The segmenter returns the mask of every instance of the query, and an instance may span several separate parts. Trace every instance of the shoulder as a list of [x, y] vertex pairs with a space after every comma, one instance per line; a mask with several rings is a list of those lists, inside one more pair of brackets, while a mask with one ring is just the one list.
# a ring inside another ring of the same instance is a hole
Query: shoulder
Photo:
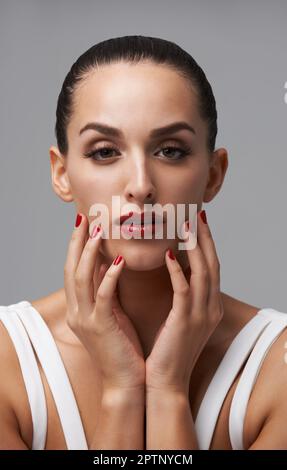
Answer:
[[67, 305], [64, 287], [58, 290], [38, 299], [30, 301], [31, 305], [35, 308], [38, 313], [43, 319], [51, 332], [57, 344], [76, 345], [80, 345], [81, 343], [69, 327], [66, 320], [67, 312]]
[[[258, 369], [252, 373], [250, 368], [248, 369], [252, 375], [252, 384], [251, 394], [248, 401], [244, 423], [244, 449], [272, 449], [287, 448], [287, 430], [285, 425], [287, 418], [287, 402], [286, 398], [287, 382], [287, 313], [271, 308], [270, 315], [271, 320], [262, 331], [255, 343], [253, 358], [257, 357], [254, 367], [259, 357]], [[227, 314], [226, 329], [232, 339], [261, 311], [264, 307], [259, 308], [223, 293], [223, 298]], [[256, 346], [263, 334], [266, 341], [264, 346], [262, 341]], [[242, 373], [243, 377], [247, 372], [244, 367]], [[249, 378], [245, 375], [248, 383]], [[276, 336], [271, 334], [272, 330]]]
[[[0, 321], [0, 357], [1, 363], [0, 374], [8, 378], [12, 378], [15, 374], [13, 373], [19, 368], [19, 364], [18, 359], [14, 345], [10, 336], [3, 322]], [[8, 316], [12, 314], [7, 307], [0, 306], [0, 319], [1, 321], [1, 312]], [[2, 392], [3, 392], [8, 383], [4, 380], [1, 380], [2, 388]], [[11, 389], [6, 391], [11, 392]]]
[[[17, 354], [11, 338], [4, 324], [0, 320], [0, 428], [3, 432], [0, 433], [0, 449], [10, 449], [15, 448], [24, 449], [28, 448], [25, 442], [30, 442], [32, 437], [31, 430], [31, 418], [26, 391]], [[1, 305], [0, 310], [4, 311], [8, 314], [12, 314]]]
[[[262, 364], [256, 381], [256, 385], [254, 389], [254, 395], [258, 409], [264, 409], [264, 421], [258, 434], [256, 439], [249, 449], [287, 449], [287, 430], [286, 426], [287, 414], [287, 402], [286, 398], [287, 382], [287, 312], [286, 315], [286, 323], [284, 328], [272, 342], [267, 350], [266, 354], [262, 359]], [[274, 318], [275, 324], [278, 319]]]
[[46, 295], [34, 300], [29, 301], [32, 305], [42, 317], [48, 325], [52, 327], [59, 322], [60, 322], [63, 317], [66, 306], [66, 301], [64, 289], [60, 289], [56, 291]]
[[[51, 332], [54, 337], [64, 337], [63, 326], [65, 330], [67, 327], [65, 319], [66, 315], [66, 300], [65, 293], [64, 289], [60, 289], [39, 298], [31, 300], [26, 298], [26, 300], [35, 310], [42, 318], [47, 325]], [[0, 306], [0, 312], [12, 313], [10, 307], [18, 305], [18, 303], [5, 306]], [[23, 306], [27, 309], [26, 305]]]
[[[6, 324], [5, 319], [11, 317], [16, 319], [16, 313], [12, 307], [18, 303], [7, 305], [0, 305], [0, 449], [28, 449], [32, 447], [33, 431], [32, 415], [20, 360], [17, 351], [17, 339], [10, 330], [9, 323]], [[63, 317], [59, 296], [56, 292], [32, 301], [28, 301], [46, 323], [53, 336], [62, 337], [61, 324], [61, 320]], [[19, 323], [12, 321], [13, 328], [17, 330]], [[23, 348], [25, 343], [21, 342], [23, 359], [25, 355]], [[20, 334], [24, 333], [26, 328], [21, 328]], [[23, 308], [27, 309], [27, 304], [23, 304]], [[34, 359], [38, 362], [36, 354]]]
[[[18, 303], [7, 305], [0, 305], [0, 449], [10, 449], [8, 448], [22, 449], [31, 448], [33, 435], [33, 426], [30, 406], [20, 361], [16, 348], [17, 337], [13, 338], [10, 331], [9, 324], [5, 326], [5, 318], [13, 318], [14, 312], [12, 306], [19, 304]], [[53, 335], [61, 338], [63, 333], [62, 328], [63, 309], [60, 300], [59, 291], [29, 302], [34, 307], [45, 322]], [[18, 323], [12, 322], [17, 331]], [[27, 308], [25, 303], [22, 308]], [[22, 351], [24, 356], [26, 351]]]
[[[287, 382], [287, 312], [286, 315], [286, 323], [284, 328], [270, 345], [262, 364], [261, 371], [261, 375], [266, 385], [265, 390], [266, 398], [268, 398], [270, 407], [270, 412], [281, 405], [283, 396], [286, 398]], [[272, 320], [276, 323], [276, 319]]]

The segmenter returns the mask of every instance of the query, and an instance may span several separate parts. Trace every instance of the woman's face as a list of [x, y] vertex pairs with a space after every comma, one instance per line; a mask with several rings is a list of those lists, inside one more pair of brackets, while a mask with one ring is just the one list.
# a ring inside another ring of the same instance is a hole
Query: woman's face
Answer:
[[[110, 263], [116, 255], [121, 254], [125, 259], [126, 267], [135, 270], [150, 270], [164, 265], [164, 255], [167, 248], [172, 248], [177, 255], [182, 256], [183, 251], [177, 252], [180, 238], [168, 239], [164, 237], [160, 239], [113, 239], [111, 234], [112, 216], [112, 196], [119, 196], [121, 214], [129, 212], [129, 208], [136, 205], [141, 213], [145, 204], [172, 204], [176, 208], [178, 204], [185, 204], [187, 220], [189, 204], [197, 204], [199, 211], [204, 198], [207, 185], [210, 177], [211, 155], [207, 148], [207, 124], [199, 117], [197, 98], [187, 81], [174, 71], [166, 67], [147, 62], [136, 65], [122, 62], [103, 66], [91, 73], [81, 83], [74, 96], [74, 111], [67, 129], [69, 149], [68, 155], [63, 160], [67, 179], [77, 212], [85, 213], [91, 223], [95, 216], [88, 215], [91, 207], [96, 203], [104, 204], [109, 209], [110, 233], [109, 238], [103, 239], [100, 250]], [[175, 122], [186, 122], [195, 132], [185, 129], [155, 137], [150, 135], [154, 129], [164, 127]], [[96, 122], [121, 130], [121, 136], [108, 135], [92, 129], [81, 131], [87, 124]], [[93, 158], [84, 158], [85, 154], [101, 149], [103, 147], [109, 148], [97, 152]]]

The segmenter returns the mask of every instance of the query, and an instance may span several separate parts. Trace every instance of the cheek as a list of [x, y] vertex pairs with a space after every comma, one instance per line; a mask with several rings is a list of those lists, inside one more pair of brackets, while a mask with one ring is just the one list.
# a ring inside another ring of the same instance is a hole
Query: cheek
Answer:
[[102, 176], [101, 173], [91, 169], [90, 165], [84, 164], [70, 168], [68, 174], [74, 198], [87, 214], [89, 212], [89, 208], [94, 204], [98, 202], [104, 203], [108, 203], [108, 198], [110, 195], [110, 187]]
[[206, 183], [207, 173], [207, 169], [202, 165], [193, 164], [191, 167], [187, 167], [181, 175], [175, 176], [167, 189], [166, 187], [166, 196], [171, 200], [177, 201], [183, 203], [191, 202], [194, 203], [199, 202], [203, 193]]

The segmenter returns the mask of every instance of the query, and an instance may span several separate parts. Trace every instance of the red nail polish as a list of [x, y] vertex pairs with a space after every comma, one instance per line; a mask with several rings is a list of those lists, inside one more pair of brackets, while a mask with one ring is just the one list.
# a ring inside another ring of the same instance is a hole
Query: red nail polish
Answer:
[[75, 227], [78, 227], [80, 224], [82, 219], [82, 215], [81, 214], [77, 214], [76, 220], [75, 223]]
[[175, 260], [175, 257], [172, 250], [170, 249], [168, 249], [168, 257], [169, 255], [170, 259]]
[[203, 210], [200, 212], [200, 216], [202, 220], [206, 225], [207, 223], [207, 219], [205, 210]]
[[123, 257], [120, 255], [118, 255], [115, 259], [113, 263], [114, 265], [118, 265], [121, 261]]
[[100, 224], [99, 226], [95, 226], [90, 237], [90, 238], [94, 238], [100, 230]]

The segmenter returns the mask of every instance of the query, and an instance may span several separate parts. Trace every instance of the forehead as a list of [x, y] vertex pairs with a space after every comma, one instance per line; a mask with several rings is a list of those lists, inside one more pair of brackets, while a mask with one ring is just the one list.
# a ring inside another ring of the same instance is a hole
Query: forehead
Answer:
[[74, 112], [69, 125], [71, 133], [78, 132], [87, 122], [97, 120], [105, 122], [112, 126], [124, 128], [124, 124], [130, 127], [139, 126], [158, 127], [159, 121], [163, 125], [174, 120], [188, 120], [195, 126], [199, 121], [196, 90], [192, 86], [188, 80], [179, 75], [176, 71], [165, 66], [147, 62], [135, 64], [121, 62], [102, 66], [93, 71], [81, 82], [74, 95]]

